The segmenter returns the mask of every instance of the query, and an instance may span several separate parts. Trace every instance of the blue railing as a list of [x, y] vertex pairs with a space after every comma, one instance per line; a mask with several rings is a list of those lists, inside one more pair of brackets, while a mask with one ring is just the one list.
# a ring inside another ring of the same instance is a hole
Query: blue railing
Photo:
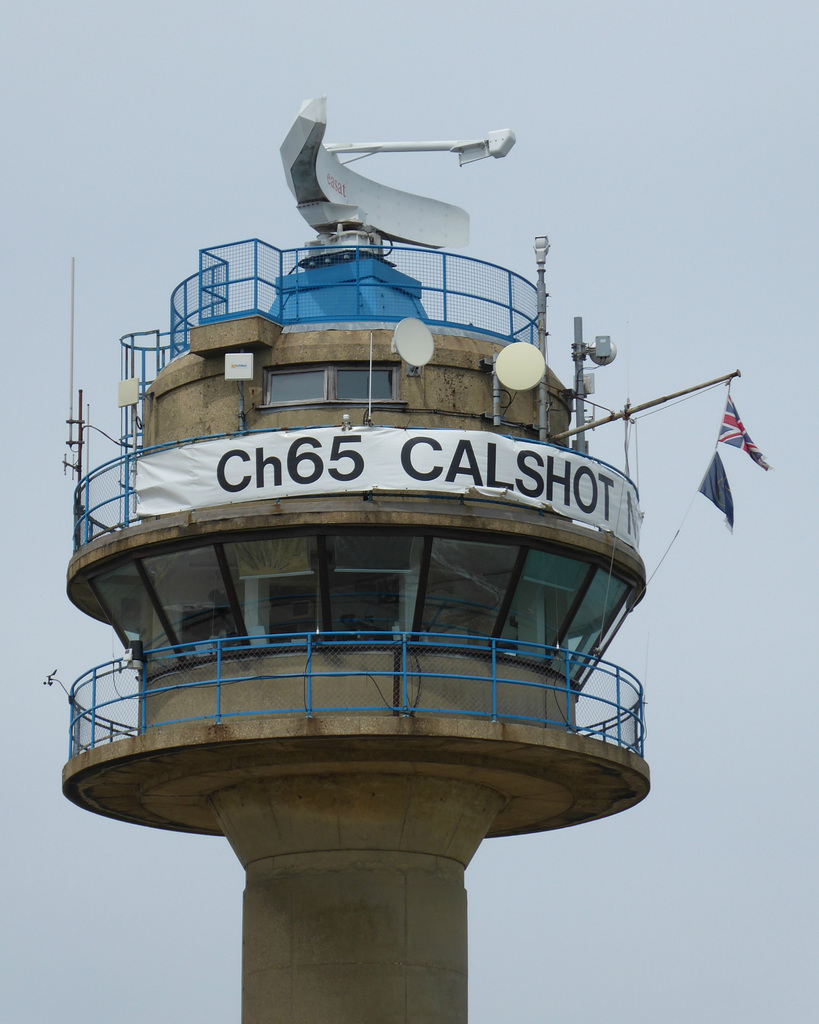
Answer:
[[395, 322], [411, 315], [433, 326], [463, 329], [503, 341], [536, 341], [536, 288], [531, 282], [505, 269], [483, 261], [439, 251], [394, 246], [366, 247], [321, 246], [282, 250], [256, 239], [200, 250], [200, 271], [179, 284], [171, 296], [170, 358], [188, 351], [192, 326], [258, 314], [283, 325], [352, 321]]
[[70, 758], [94, 747], [168, 725], [221, 722], [248, 717], [350, 715], [440, 716], [510, 722], [555, 729], [586, 736], [643, 754], [644, 728], [642, 687], [634, 676], [611, 663], [576, 652], [525, 642], [461, 635], [390, 633], [310, 633], [217, 639], [148, 651], [139, 670], [117, 660], [95, 667], [78, 679], [71, 688]]

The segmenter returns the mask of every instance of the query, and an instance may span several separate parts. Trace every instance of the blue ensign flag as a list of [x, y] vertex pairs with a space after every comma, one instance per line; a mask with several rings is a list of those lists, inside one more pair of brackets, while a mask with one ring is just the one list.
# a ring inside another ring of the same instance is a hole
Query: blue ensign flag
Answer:
[[699, 492], [713, 502], [725, 515], [729, 529], [733, 530], [734, 514], [733, 500], [723, 465], [718, 453], [715, 451], [711, 462], [699, 488]]

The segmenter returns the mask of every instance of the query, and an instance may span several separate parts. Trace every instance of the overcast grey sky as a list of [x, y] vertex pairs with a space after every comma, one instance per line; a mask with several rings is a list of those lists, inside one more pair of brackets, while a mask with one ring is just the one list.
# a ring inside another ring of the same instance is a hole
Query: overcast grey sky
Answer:
[[[0, 754], [3, 763], [0, 1022], [238, 1023], [242, 871], [225, 841], [151, 831], [81, 813], [59, 793], [69, 718], [63, 691], [40, 683], [54, 668], [65, 683], [122, 651], [114, 635], [75, 611], [63, 594], [71, 534], [71, 482], [61, 472], [68, 401], [69, 267], [76, 256], [76, 383], [85, 390], [93, 422], [110, 432], [117, 428], [118, 337], [129, 331], [168, 326], [168, 298], [175, 285], [197, 269], [198, 248], [256, 236], [286, 249], [311, 238], [285, 184], [277, 149], [304, 98], [328, 94], [328, 140], [452, 138], [510, 126], [519, 140], [507, 159], [461, 167], [448, 155], [384, 156], [360, 165], [363, 174], [466, 207], [473, 238], [465, 253], [534, 277], [533, 237], [548, 233], [550, 362], [566, 381], [573, 316], [583, 315], [588, 336], [611, 333], [621, 355], [597, 375], [596, 401], [615, 409], [741, 368], [732, 392], [748, 431], [776, 469], [766, 475], [738, 450], [722, 452], [737, 510], [733, 536], [697, 488], [712, 453], [726, 392], [720, 389], [639, 421], [630, 458], [645, 514], [642, 553], [651, 573], [682, 523], [677, 541], [608, 655], [646, 681], [653, 790], [646, 802], [624, 815], [560, 832], [484, 843], [469, 870], [471, 1022], [798, 1023], [815, 1021], [817, 928], [815, 736], [819, 704], [808, 630], [816, 615], [817, 544], [811, 518], [819, 502], [812, 405], [819, 365], [816, 336], [819, 8], [805, 1], [549, 0], [444, 6], [430, 1], [301, 3], [30, 2], [6, 6], [0, 49], [2, 104], [0, 271], [3, 298], [2, 509], [5, 579]], [[592, 435], [591, 453], [622, 466], [623, 430], [618, 425]], [[98, 465], [116, 452], [95, 437], [90, 458]]]

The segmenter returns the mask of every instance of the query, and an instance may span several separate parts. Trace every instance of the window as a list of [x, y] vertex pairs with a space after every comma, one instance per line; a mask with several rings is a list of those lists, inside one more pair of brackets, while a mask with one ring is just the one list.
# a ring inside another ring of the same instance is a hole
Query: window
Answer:
[[423, 539], [406, 534], [396, 535], [340, 536], [327, 538], [328, 574], [328, 587], [332, 617], [332, 628], [336, 630], [386, 630], [407, 631], [411, 629], [416, 601]]
[[536, 550], [530, 550], [515, 594], [513, 598], [502, 635], [506, 638], [552, 645], [559, 640], [578, 597], [594, 568], [584, 562], [563, 556]]
[[[376, 529], [252, 538], [149, 555], [96, 576], [91, 582], [102, 607], [125, 643], [140, 638], [148, 649], [245, 635], [255, 637], [334, 631], [353, 633], [374, 631], [449, 634], [475, 637], [478, 644], [495, 635], [513, 643], [558, 646], [587, 655], [613, 635], [633, 601], [635, 585], [592, 563], [513, 542], [424, 535], [399, 529]], [[581, 658], [572, 680], [580, 686], [588, 665]]]
[[249, 635], [259, 635], [306, 632], [314, 630], [321, 624], [316, 545], [316, 538], [300, 536], [287, 538], [235, 543], [225, 545], [226, 555]]
[[357, 365], [291, 370], [268, 369], [265, 374], [264, 405], [300, 404], [316, 402], [328, 402], [363, 403], [371, 399], [375, 402], [393, 401], [397, 400], [398, 378], [395, 367], [373, 366], [371, 382], [368, 366]]
[[423, 627], [425, 631], [440, 633], [472, 634], [480, 636], [491, 636], [499, 608], [511, 579], [518, 551], [518, 545], [496, 544], [436, 537], [433, 541], [425, 597]]
[[94, 589], [102, 602], [108, 618], [119, 631], [123, 642], [141, 640], [147, 649], [163, 647], [170, 643], [145, 590], [136, 565], [130, 563], [97, 577], [94, 581]]
[[149, 581], [163, 608], [171, 629], [180, 643], [185, 643], [237, 635], [238, 631], [233, 617], [220, 566], [214, 548], [210, 546], [144, 558], [142, 562]]
[[326, 400], [325, 384], [325, 370], [309, 370], [307, 371], [288, 371], [280, 372], [268, 371], [265, 378], [265, 404], [280, 403], [298, 403], [306, 401], [321, 401]]

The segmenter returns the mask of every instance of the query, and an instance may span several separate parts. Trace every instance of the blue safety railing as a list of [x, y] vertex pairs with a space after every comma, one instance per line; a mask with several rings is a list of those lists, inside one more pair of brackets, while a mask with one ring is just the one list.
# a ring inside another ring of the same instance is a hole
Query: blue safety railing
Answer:
[[171, 297], [170, 358], [188, 351], [192, 326], [258, 314], [282, 325], [336, 322], [395, 322], [412, 315], [435, 327], [450, 327], [475, 332], [503, 342], [537, 340], [536, 288], [531, 282], [497, 265], [451, 253], [404, 246], [320, 246], [283, 250], [255, 238], [201, 250], [199, 271], [176, 287]]
[[118, 660], [95, 667], [76, 680], [70, 691], [70, 758], [95, 747], [169, 725], [222, 722], [250, 717], [283, 716], [395, 715], [411, 717], [440, 716], [509, 722], [554, 729], [594, 738], [643, 755], [644, 709], [642, 686], [632, 674], [611, 663], [576, 652], [532, 643], [462, 635], [357, 632], [236, 637], [209, 640], [146, 652], [138, 669]]
[[129, 333], [121, 338], [121, 379], [136, 378], [139, 382], [139, 404], [121, 409], [121, 444], [135, 450], [142, 445], [143, 401], [150, 385], [167, 363], [189, 350], [192, 327], [256, 315], [281, 325], [336, 323], [395, 323], [411, 315], [440, 330], [449, 328], [481, 335], [501, 343], [520, 341], [537, 343], [536, 288], [531, 282], [505, 269], [480, 260], [439, 251], [385, 245], [364, 247], [320, 246], [281, 250], [256, 238], [199, 251], [199, 271], [185, 279], [171, 294], [169, 331], [154, 330]]

